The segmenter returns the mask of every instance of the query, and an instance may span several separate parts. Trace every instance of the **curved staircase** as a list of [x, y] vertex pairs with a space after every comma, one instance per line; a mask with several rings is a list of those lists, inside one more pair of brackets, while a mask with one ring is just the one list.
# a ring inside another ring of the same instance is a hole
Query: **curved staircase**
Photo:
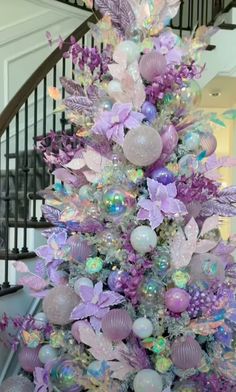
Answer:
[[[40, 66], [34, 72], [10, 101], [0, 115], [0, 153], [1, 157], [0, 176], [0, 296], [0, 314], [9, 308], [19, 300], [22, 313], [36, 310], [37, 303], [31, 303], [28, 296], [17, 283], [17, 275], [13, 271], [12, 265], [15, 260], [26, 259], [30, 265], [34, 265], [35, 257], [34, 249], [42, 243], [43, 238], [40, 234], [41, 230], [49, 226], [39, 210], [43, 201], [36, 193], [53, 182], [53, 178], [35, 147], [36, 142], [40, 136], [44, 136], [52, 129], [57, 132], [69, 131], [71, 126], [66, 123], [65, 115], [54, 112], [56, 105], [48, 96], [47, 89], [50, 86], [60, 87], [59, 76], [71, 76], [73, 72], [73, 65], [63, 57], [63, 53], [66, 49], [66, 43], [62, 49], [56, 48]], [[221, 32], [234, 30], [236, 35], [236, 26], [230, 18], [234, 13], [236, 1], [202, 0], [186, 0], [181, 2], [179, 14], [172, 22], [172, 26], [182, 36], [189, 34], [197, 24], [204, 24], [211, 25], [218, 16], [223, 14], [224, 18], [221, 24]], [[84, 11], [88, 13], [88, 19], [71, 33], [82, 46], [94, 47], [94, 41], [89, 31], [88, 22], [96, 23], [100, 16], [94, 11], [89, 10], [78, 0], [43, 0], [43, 3], [48, 4], [52, 7], [58, 3]], [[6, 362], [0, 377], [0, 382], [10, 372], [13, 355], [5, 352], [2, 356], [0, 364]], [[216, 41], [207, 47], [206, 56], [213, 59], [219, 47]], [[65, 92], [62, 87], [62, 97], [65, 97]], [[13, 294], [7, 298], [6, 294]], [[14, 308], [15, 313], [19, 305]], [[69, 36], [65, 41], [69, 40]]]

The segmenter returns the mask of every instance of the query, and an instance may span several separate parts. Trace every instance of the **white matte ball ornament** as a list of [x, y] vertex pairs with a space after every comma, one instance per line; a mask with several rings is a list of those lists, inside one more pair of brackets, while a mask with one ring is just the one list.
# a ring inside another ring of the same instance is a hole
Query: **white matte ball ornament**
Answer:
[[151, 336], [153, 331], [153, 326], [152, 322], [148, 319], [144, 317], [143, 317], [135, 320], [132, 327], [133, 333], [140, 338], [143, 339], [147, 338]]
[[126, 40], [121, 42], [116, 46], [115, 51], [127, 55], [127, 60], [128, 64], [130, 64], [132, 63], [140, 57], [140, 50], [138, 45], [132, 41], [128, 40]]
[[157, 243], [157, 236], [154, 230], [153, 230], [148, 226], [146, 226], [142, 225], [144, 226], [139, 226], [137, 227], [132, 231], [130, 239], [132, 247], [139, 253], [143, 254], [147, 253], [151, 251], [156, 247]]
[[35, 320], [34, 324], [36, 328], [41, 328], [47, 324], [48, 322], [48, 320], [45, 313], [44, 312], [40, 312], [38, 313], [34, 316], [34, 320]]
[[82, 286], [91, 287], [91, 288], [93, 287], [93, 283], [91, 279], [84, 277], [82, 277], [75, 281], [74, 286], [74, 290], [77, 295], [79, 295], [80, 287]]
[[49, 345], [45, 345], [41, 347], [38, 354], [39, 360], [44, 364], [45, 364], [56, 359], [58, 356], [58, 351], [54, 348]]
[[144, 166], [148, 166], [155, 162], [160, 156], [162, 152], [163, 145], [162, 140], [157, 130], [151, 127], [144, 125], [138, 127], [129, 131], [128, 132], [125, 137], [123, 147], [124, 154], [127, 160], [133, 164], [140, 167]]
[[162, 379], [160, 375], [155, 371], [151, 369], [144, 369], [140, 371], [139, 371], [135, 377], [134, 380], [133, 384], [134, 390], [136, 392], [161, 392], [163, 387]]

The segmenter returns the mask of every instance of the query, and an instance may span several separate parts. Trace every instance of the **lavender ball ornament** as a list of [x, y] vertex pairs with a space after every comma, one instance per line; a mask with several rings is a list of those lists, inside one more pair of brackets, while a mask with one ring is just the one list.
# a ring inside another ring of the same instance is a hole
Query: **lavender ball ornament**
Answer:
[[182, 338], [178, 339], [172, 344], [171, 349], [171, 358], [175, 366], [180, 369], [185, 370], [193, 368], [198, 368], [200, 365], [202, 356], [202, 352], [201, 347], [197, 341], [191, 336], [189, 336]]
[[46, 364], [51, 361], [55, 360], [58, 356], [58, 350], [47, 344], [41, 347], [38, 354], [39, 360], [44, 364]]
[[18, 359], [19, 363], [23, 370], [27, 371], [25, 372], [33, 373], [36, 367], [42, 367], [42, 363], [40, 362], [39, 357], [38, 355], [41, 348], [41, 346], [39, 346], [36, 348], [31, 348], [24, 346], [20, 351], [18, 357]]
[[202, 151], [205, 151], [205, 156], [207, 157], [213, 154], [215, 151], [217, 147], [217, 141], [214, 135], [210, 132], [200, 132], [200, 146]]
[[0, 392], [34, 392], [34, 385], [30, 380], [25, 377], [21, 376], [12, 376], [8, 378], [1, 384], [0, 388]]
[[50, 290], [46, 297], [44, 298], [43, 303], [43, 309], [50, 323], [63, 326], [70, 323], [70, 316], [72, 311], [78, 304], [80, 300], [79, 298], [71, 288], [67, 286], [57, 286]]
[[108, 278], [108, 282], [107, 282], [110, 289], [111, 290], [113, 291], [122, 293], [123, 291], [122, 286], [121, 284], [123, 280], [128, 280], [130, 276], [128, 272], [116, 270], [111, 272]]
[[79, 279], [75, 281], [74, 286], [74, 290], [77, 295], [81, 294], [80, 293], [80, 287], [83, 286], [89, 287], [93, 287], [93, 283], [91, 279], [84, 277], [83, 277], [79, 278]]
[[156, 76], [162, 75], [166, 72], [167, 64], [165, 57], [161, 54], [160, 54], [155, 51], [150, 51], [152, 52], [147, 53], [142, 56], [140, 61], [139, 63], [139, 67], [140, 73], [143, 78], [144, 79], [149, 82], [153, 82]]
[[161, 154], [163, 145], [162, 140], [158, 132], [154, 128], [144, 125], [142, 125], [137, 128], [130, 130], [126, 135], [124, 141], [123, 148], [124, 154], [127, 160], [133, 164], [140, 167], [144, 166], [148, 166], [155, 162], [159, 158]]
[[175, 177], [173, 173], [171, 171], [164, 167], [154, 169], [150, 174], [150, 177], [156, 181], [163, 184], [163, 185], [167, 185], [174, 182], [175, 181]]
[[133, 323], [131, 318], [129, 314], [126, 310], [122, 309], [112, 309], [103, 317], [102, 322], [102, 329], [105, 336], [109, 339], [116, 342], [121, 341], [127, 338], [131, 332]]
[[169, 310], [175, 313], [179, 313], [183, 312], [188, 308], [190, 301], [190, 296], [185, 290], [178, 288], [170, 288], [165, 294], [165, 304], [168, 310]]
[[157, 115], [157, 110], [155, 106], [151, 103], [147, 101], [142, 105], [141, 111], [145, 116], [146, 120], [150, 122], [151, 123], [156, 119]]
[[135, 376], [133, 385], [134, 389], [135, 392], [161, 392], [163, 387], [163, 384], [161, 376], [155, 371], [151, 369], [144, 369], [140, 371], [139, 371], [136, 376]]
[[93, 252], [92, 246], [88, 244], [87, 240], [83, 239], [79, 234], [76, 234], [68, 238], [67, 244], [70, 246], [70, 256], [75, 260], [79, 262], [85, 262], [87, 258], [91, 257]]

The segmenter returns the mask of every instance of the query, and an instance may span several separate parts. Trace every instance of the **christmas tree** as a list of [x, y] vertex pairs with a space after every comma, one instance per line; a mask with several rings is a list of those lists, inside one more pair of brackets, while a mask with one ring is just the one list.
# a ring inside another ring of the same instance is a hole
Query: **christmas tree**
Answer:
[[[55, 184], [40, 193], [45, 199], [43, 214], [53, 227], [43, 232], [48, 244], [36, 249], [39, 259], [36, 264], [35, 273], [31, 273], [23, 262], [16, 262], [16, 269], [22, 273], [21, 283], [30, 289], [31, 294], [42, 299], [42, 313], [12, 320], [21, 331], [11, 343], [17, 346], [20, 342], [19, 360], [24, 376], [10, 377], [0, 388], [1, 392], [42, 392], [59, 391], [63, 392], [96, 391], [102, 392], [235, 391], [236, 371], [235, 348], [236, 328], [236, 303], [235, 299], [236, 269], [232, 254], [236, 246], [234, 236], [225, 242], [220, 235], [220, 217], [236, 216], [236, 186], [222, 188], [218, 168], [235, 165], [235, 160], [228, 157], [218, 159], [215, 153], [217, 144], [213, 131], [214, 125], [221, 126], [225, 133], [224, 124], [214, 113], [209, 114], [198, 109], [201, 93], [198, 81], [204, 69], [199, 58], [216, 28], [199, 27], [190, 37], [182, 40], [169, 28], [169, 21], [177, 14], [180, 2], [176, 0], [94, 0], [103, 17], [96, 25], [91, 25], [91, 31], [98, 46], [94, 48], [83, 48], [71, 37], [70, 49], [63, 55], [72, 60], [75, 66], [74, 79], [61, 78], [61, 83], [67, 93], [66, 97], [59, 105], [73, 126], [74, 132], [50, 133], [37, 144], [56, 179]], [[53, 86], [50, 90], [51, 97], [60, 101], [60, 91]], [[1, 322], [2, 331], [10, 321], [5, 314]], [[230, 109], [223, 116], [234, 118], [236, 113]], [[103, 42], [102, 53], [96, 48]]]

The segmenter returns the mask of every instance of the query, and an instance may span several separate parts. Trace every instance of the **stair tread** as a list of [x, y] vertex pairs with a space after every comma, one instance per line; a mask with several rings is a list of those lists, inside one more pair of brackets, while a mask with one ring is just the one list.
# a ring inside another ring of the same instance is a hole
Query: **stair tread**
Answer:
[[[36, 257], [36, 253], [32, 251], [33, 252], [24, 252], [16, 253], [9, 251], [8, 256], [8, 260], [20, 260], [32, 258]], [[6, 257], [6, 253], [5, 249], [0, 249], [0, 260], [4, 261]]]
[[[54, 226], [49, 222], [45, 221], [37, 221], [27, 220], [27, 228], [46, 228]], [[19, 219], [17, 223], [17, 227], [22, 228], [23, 228], [25, 224], [24, 220], [20, 219]], [[15, 219], [11, 218], [9, 220], [9, 227], [15, 227]], [[0, 223], [7, 221], [3, 218], [0, 218]]]
[[11, 286], [6, 288], [4, 287], [0, 287], [0, 297], [7, 295], [12, 294], [24, 288], [23, 287], [22, 285], [11, 285]]

